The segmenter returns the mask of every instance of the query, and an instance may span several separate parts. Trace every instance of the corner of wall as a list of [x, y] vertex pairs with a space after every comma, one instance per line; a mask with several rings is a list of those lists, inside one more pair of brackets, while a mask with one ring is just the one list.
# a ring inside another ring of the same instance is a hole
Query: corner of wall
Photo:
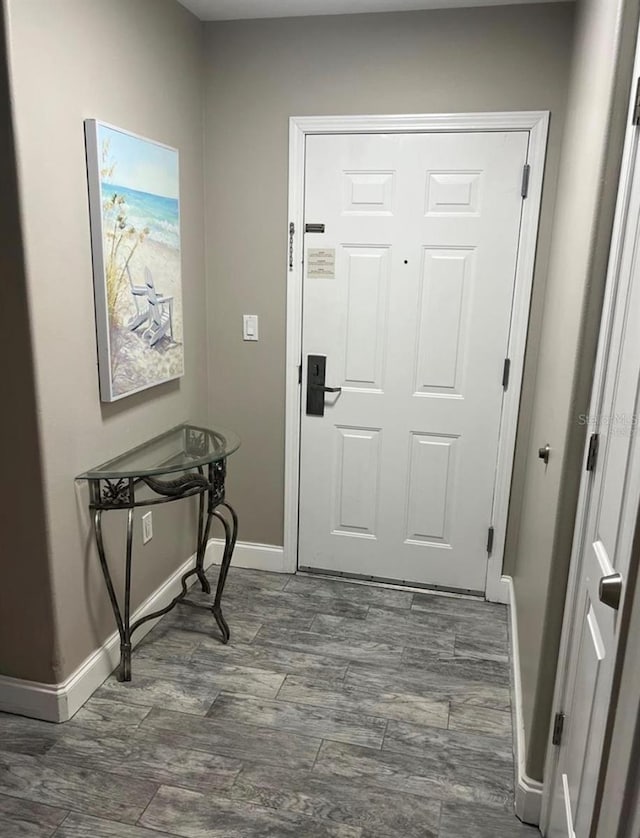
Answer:
[[6, 1], [0, 9], [0, 178], [3, 185], [3, 199], [0, 205], [0, 275], [3, 279], [0, 294], [0, 331], [4, 345], [11, 349], [0, 354], [0, 373], [3, 384], [3, 401], [6, 408], [0, 411], [0, 455], [7, 489], [3, 498], [4, 523], [0, 529], [0, 555], [4, 557], [0, 602], [3, 630], [0, 634], [0, 673], [45, 681], [54, 679], [53, 665], [55, 641], [55, 628], [51, 597], [52, 588], [43, 488], [43, 474], [30, 318], [28, 303], [14, 136], [7, 25]]
[[543, 789], [542, 782], [528, 775], [526, 761], [526, 736], [522, 698], [522, 681], [520, 663], [520, 650], [517, 615], [517, 606], [512, 576], [503, 576], [502, 580], [508, 591], [509, 617], [509, 630], [511, 646], [511, 660], [512, 664], [511, 677], [513, 737], [515, 764], [515, 812], [519, 819], [528, 824], [536, 825], [540, 823]]

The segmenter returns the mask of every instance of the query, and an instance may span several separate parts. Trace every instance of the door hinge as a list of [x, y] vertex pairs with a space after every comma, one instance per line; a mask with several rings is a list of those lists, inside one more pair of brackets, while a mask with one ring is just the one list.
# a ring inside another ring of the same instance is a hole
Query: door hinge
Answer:
[[523, 168], [521, 187], [521, 195], [523, 199], [528, 197], [530, 173], [530, 168], [531, 168], [529, 164], [525, 164]]
[[504, 390], [507, 390], [509, 384], [510, 370], [510, 363], [511, 363], [509, 358], [505, 358], [504, 362], [502, 380], [502, 386]]
[[289, 226], [289, 271], [293, 271], [294, 263], [294, 244], [295, 226], [292, 221]]
[[493, 549], [494, 537], [494, 528], [492, 525], [488, 530], [487, 542], [486, 547], [486, 551], [488, 555], [491, 555]]
[[557, 746], [561, 745], [563, 729], [565, 718], [565, 714], [560, 712], [555, 714], [552, 737], [552, 745]]
[[637, 83], [635, 101], [633, 110], [632, 123], [634, 125], [640, 125], [640, 78], [639, 76]]
[[594, 471], [596, 465], [599, 446], [599, 433], [593, 433], [590, 438], [586, 462], [586, 471]]

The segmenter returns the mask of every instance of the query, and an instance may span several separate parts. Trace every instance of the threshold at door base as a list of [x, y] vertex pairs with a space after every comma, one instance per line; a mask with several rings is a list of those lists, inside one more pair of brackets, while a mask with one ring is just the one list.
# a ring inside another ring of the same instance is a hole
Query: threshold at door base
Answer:
[[459, 589], [402, 580], [396, 580], [363, 574], [357, 574], [339, 571], [302, 566], [298, 566], [298, 573], [313, 576], [319, 575], [359, 584], [365, 584], [403, 590], [422, 592], [426, 590], [434, 594], [439, 594], [445, 596], [452, 596], [485, 600], [485, 595], [483, 591], [468, 589]]

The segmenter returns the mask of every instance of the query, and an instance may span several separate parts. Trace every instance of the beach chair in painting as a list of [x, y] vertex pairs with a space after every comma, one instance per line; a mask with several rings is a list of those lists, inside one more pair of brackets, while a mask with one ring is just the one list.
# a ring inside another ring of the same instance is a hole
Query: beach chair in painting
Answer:
[[173, 338], [173, 297], [158, 294], [155, 288], [152, 274], [147, 266], [144, 271], [148, 304], [148, 326], [143, 333], [143, 337], [148, 341], [150, 346], [154, 346], [165, 336]]
[[133, 280], [128, 264], [126, 270], [130, 285], [131, 293], [133, 297], [136, 309], [136, 313], [131, 319], [127, 326], [130, 331], [134, 331], [140, 327], [143, 323], [147, 322], [149, 311], [147, 301], [147, 285], [136, 285]]

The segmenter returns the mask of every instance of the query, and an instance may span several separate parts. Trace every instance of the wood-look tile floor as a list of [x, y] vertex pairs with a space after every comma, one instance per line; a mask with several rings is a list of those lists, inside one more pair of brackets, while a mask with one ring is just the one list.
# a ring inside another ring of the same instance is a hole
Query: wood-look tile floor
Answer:
[[[223, 607], [232, 632], [230, 645], [222, 646], [212, 614], [204, 608], [180, 606], [162, 620], [133, 653], [133, 682], [121, 685], [112, 675], [69, 723], [56, 725], [0, 714], [0, 836], [19, 838], [319, 838], [535, 838], [538, 830], [522, 825], [513, 814], [514, 776], [506, 608], [478, 601], [421, 594], [319, 578], [280, 575], [231, 568]], [[193, 588], [191, 598], [205, 605], [207, 599]]]

